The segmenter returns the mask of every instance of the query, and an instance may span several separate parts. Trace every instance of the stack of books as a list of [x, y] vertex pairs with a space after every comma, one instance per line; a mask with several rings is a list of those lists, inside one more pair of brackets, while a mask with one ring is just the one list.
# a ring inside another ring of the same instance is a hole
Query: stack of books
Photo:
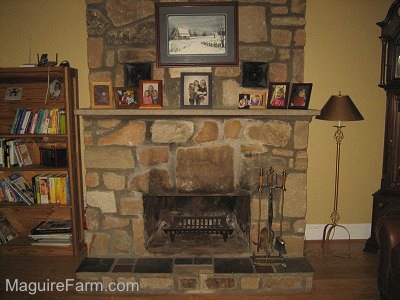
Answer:
[[25, 204], [30, 205], [34, 203], [34, 197], [33, 190], [31, 186], [20, 173], [14, 173], [9, 176], [0, 180], [0, 201], [15, 202], [21, 202]]
[[31, 230], [31, 234], [29, 236], [32, 240], [32, 245], [49, 246], [67, 246], [72, 245], [72, 227], [71, 220], [46, 220], [41, 223]]

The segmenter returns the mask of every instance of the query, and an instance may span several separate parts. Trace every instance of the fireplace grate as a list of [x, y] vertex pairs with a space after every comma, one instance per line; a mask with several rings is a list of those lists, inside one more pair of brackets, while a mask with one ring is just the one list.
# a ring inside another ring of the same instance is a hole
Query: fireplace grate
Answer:
[[188, 216], [175, 216], [173, 221], [171, 225], [167, 225], [163, 227], [164, 233], [170, 234], [170, 238], [172, 242], [174, 242], [176, 234], [221, 234], [226, 243], [228, 236], [232, 234], [234, 229], [228, 225], [224, 216], [204, 216], [200, 217]]

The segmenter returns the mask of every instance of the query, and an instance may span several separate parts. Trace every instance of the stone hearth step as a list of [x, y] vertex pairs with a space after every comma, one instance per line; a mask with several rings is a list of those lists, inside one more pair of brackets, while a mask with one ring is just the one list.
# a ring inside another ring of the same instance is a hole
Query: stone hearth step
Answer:
[[200, 293], [205, 292], [222, 293], [242, 291], [246, 292], [279, 293], [306, 293], [312, 290], [312, 280], [314, 272], [312, 267], [305, 257], [289, 257], [285, 259], [285, 264], [274, 264], [263, 266], [254, 266], [251, 257], [232, 257], [227, 258], [211, 257], [152, 257], [120, 258], [102, 258], [86, 257], [76, 271], [77, 280], [83, 283], [99, 282], [105, 287], [112, 283], [115, 287], [128, 282], [135, 283], [136, 290], [132, 291], [120, 288], [118, 293]]

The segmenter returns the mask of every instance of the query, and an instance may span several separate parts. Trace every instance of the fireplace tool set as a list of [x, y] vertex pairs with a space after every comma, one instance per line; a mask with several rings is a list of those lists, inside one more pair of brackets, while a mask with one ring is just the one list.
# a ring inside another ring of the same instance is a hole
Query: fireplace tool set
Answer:
[[[258, 189], [259, 197], [259, 206], [258, 227], [257, 242], [252, 241], [257, 247], [257, 254], [254, 252], [252, 257], [254, 265], [259, 265], [259, 266], [275, 264], [281, 264], [285, 267], [285, 260], [282, 255], [286, 254], [285, 242], [282, 238], [283, 209], [284, 205], [284, 195], [286, 188], [285, 186], [286, 182], [287, 174], [284, 169], [279, 176], [272, 167], [268, 171], [266, 184], [264, 178], [265, 176], [263, 167], [261, 167], [259, 173], [259, 185]], [[274, 190], [281, 190], [282, 200], [281, 206], [280, 231], [279, 235], [277, 237], [272, 229], [273, 217], [273, 198]], [[267, 226], [261, 229], [261, 203], [263, 195], [263, 189], [267, 187], [268, 193], [268, 215], [266, 225]], [[261, 256], [260, 252], [266, 253]], [[281, 184], [278, 184], [279, 180]], [[277, 252], [279, 254], [273, 254]]]

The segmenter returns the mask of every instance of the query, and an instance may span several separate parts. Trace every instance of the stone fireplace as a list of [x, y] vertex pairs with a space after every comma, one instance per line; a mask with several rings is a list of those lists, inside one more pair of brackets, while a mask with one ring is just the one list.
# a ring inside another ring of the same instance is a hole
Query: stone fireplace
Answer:
[[[257, 237], [259, 168], [274, 168], [278, 173], [285, 169], [288, 174], [286, 186], [283, 221], [283, 236], [289, 256], [303, 256], [306, 204], [306, 185], [308, 129], [312, 116], [318, 114], [315, 110], [299, 111], [279, 110], [275, 112], [234, 110], [190, 111], [166, 109], [153, 111], [151, 116], [144, 110], [114, 111], [101, 110], [81, 109], [76, 113], [83, 115], [84, 126], [86, 176], [86, 215], [88, 227], [87, 242], [89, 256], [121, 256], [125, 257], [146, 256], [154, 254], [149, 247], [157, 230], [173, 215], [173, 211], [181, 209], [189, 198], [199, 207], [191, 205], [191, 210], [203, 211], [208, 200], [215, 203], [216, 214], [227, 215], [232, 212], [241, 230], [242, 239], [247, 242], [247, 249], [243, 248], [243, 254], [255, 251], [254, 243], [249, 242]], [[278, 194], [273, 201], [274, 218], [273, 229], [278, 233], [281, 199]], [[261, 223], [265, 226], [267, 218], [267, 191], [262, 194]], [[167, 233], [161, 231], [165, 240], [172, 245]], [[240, 204], [229, 204], [230, 200]], [[224, 205], [223, 212], [218, 211]]]
[[[77, 273], [77, 278], [90, 281], [96, 278], [104, 283], [137, 280], [142, 290], [149, 293], [190, 292], [270, 292], [274, 293], [306, 292], [311, 290], [313, 270], [303, 256], [306, 206], [307, 152], [309, 121], [320, 112], [313, 110], [237, 110], [237, 102], [239, 93], [251, 90], [267, 94], [267, 88], [249, 88], [241, 86], [243, 62], [268, 62], [268, 82], [304, 82], [304, 57], [306, 0], [238, 0], [238, 66], [222, 66], [157, 67], [155, 15], [154, 2], [177, 2], [172, 0], [155, 1], [147, 0], [86, 0], [87, 12], [89, 82], [111, 82], [114, 87], [125, 86], [124, 68], [126, 63], [151, 63], [152, 79], [163, 81], [163, 108], [158, 110], [96, 109], [80, 109], [75, 112], [83, 118], [85, 177], [88, 257], [82, 263]], [[257, 241], [259, 212], [261, 228], [266, 226], [268, 211], [267, 191], [263, 190], [259, 203], [259, 168], [273, 168], [278, 174], [286, 169], [288, 175], [282, 216], [282, 194], [274, 193], [272, 210], [274, 217], [272, 228], [278, 234], [280, 230], [279, 220], [283, 216], [282, 237], [286, 241], [287, 264], [256, 268], [249, 257], [257, 248], [253, 242]], [[182, 72], [208, 72], [212, 74], [211, 110], [180, 110], [180, 78]], [[171, 235], [179, 222], [202, 227], [211, 223], [212, 231], [197, 230], [195, 235], [188, 234], [190, 230]], [[226, 223], [230, 229], [227, 236], [212, 222]]]

